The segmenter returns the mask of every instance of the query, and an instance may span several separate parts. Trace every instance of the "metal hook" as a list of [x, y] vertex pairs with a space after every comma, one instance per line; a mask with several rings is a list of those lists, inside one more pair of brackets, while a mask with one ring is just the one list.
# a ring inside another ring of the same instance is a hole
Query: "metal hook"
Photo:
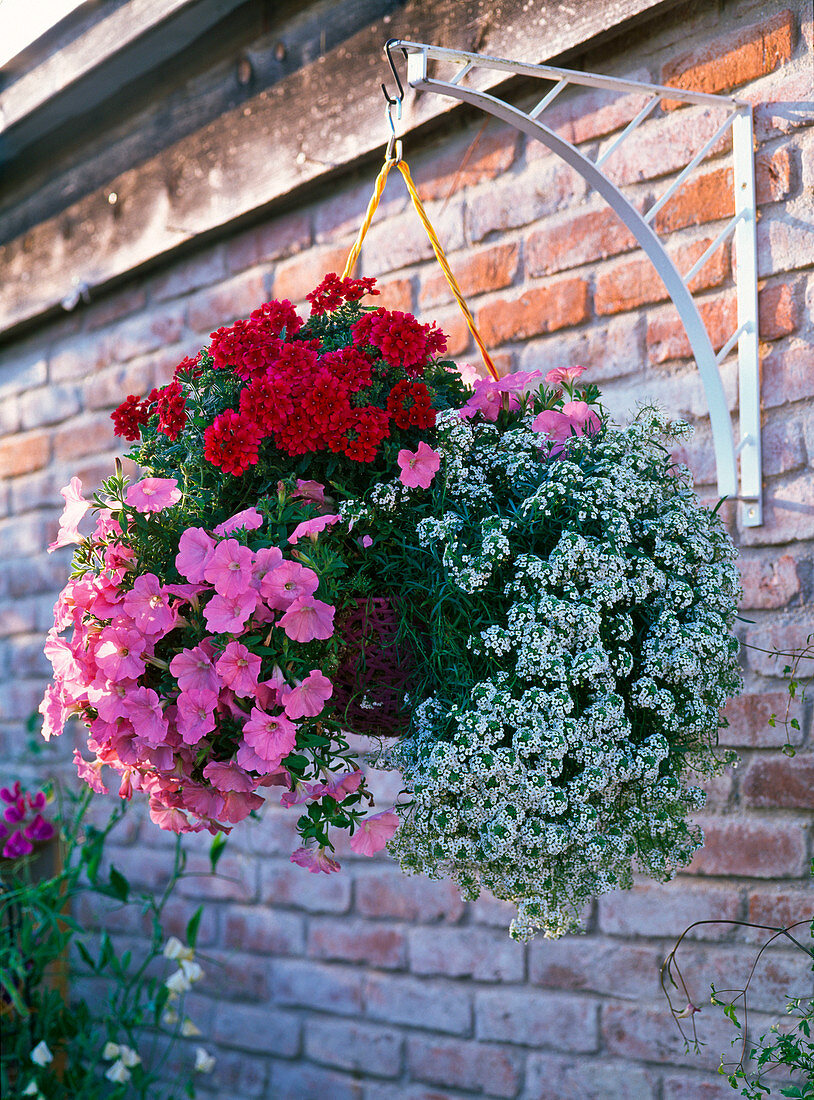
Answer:
[[[398, 117], [401, 118], [401, 105], [404, 98], [404, 89], [393, 58], [392, 53], [393, 46], [400, 40], [391, 37], [385, 44], [384, 48], [398, 91], [397, 98], [391, 98], [384, 83], [380, 84], [386, 101], [389, 106], [398, 105], [399, 110]], [[402, 50], [403, 55], [406, 57], [406, 52]]]
[[397, 164], [402, 158], [402, 144], [401, 140], [397, 140], [396, 131], [393, 116], [393, 106], [397, 107], [396, 115], [399, 120], [401, 117], [401, 102], [397, 100], [392, 101], [388, 100], [386, 107], [386, 115], [391, 131], [385, 155], [385, 160], [389, 161], [394, 159]]

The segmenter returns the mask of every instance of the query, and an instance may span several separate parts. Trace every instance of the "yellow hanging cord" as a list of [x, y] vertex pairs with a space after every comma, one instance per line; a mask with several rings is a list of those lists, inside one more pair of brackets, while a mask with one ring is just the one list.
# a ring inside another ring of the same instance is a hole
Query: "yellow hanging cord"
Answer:
[[436, 257], [451, 290], [460, 308], [466, 323], [479, 349], [484, 362], [493, 378], [498, 379], [499, 375], [476, 327], [474, 319], [464, 299], [457, 282], [451, 270], [443, 249], [424, 208], [406, 162], [401, 159], [386, 159], [375, 181], [374, 192], [369, 203], [355, 242], [351, 249], [343, 273], [343, 277], [350, 277], [358, 258], [362, 244], [379, 204], [390, 169], [393, 165], [397, 166], [403, 177], [415, 209], [424, 226]]

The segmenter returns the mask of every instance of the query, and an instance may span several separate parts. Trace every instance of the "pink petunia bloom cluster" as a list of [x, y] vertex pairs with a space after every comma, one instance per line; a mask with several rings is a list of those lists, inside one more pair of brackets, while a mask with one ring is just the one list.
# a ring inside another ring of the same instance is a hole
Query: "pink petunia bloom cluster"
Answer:
[[[335, 804], [358, 802], [364, 774], [358, 769], [309, 785], [297, 782], [284, 762], [330, 705], [334, 685], [318, 666], [296, 676], [288, 662], [285, 671], [268, 657], [333, 637], [335, 606], [319, 598], [320, 578], [315, 570], [302, 562], [297, 542], [307, 537], [312, 545], [342, 522], [338, 515], [320, 515], [297, 524], [283, 546], [264, 545], [264, 515], [249, 507], [212, 528], [191, 526], [181, 531], [166, 582], [155, 570], [141, 571], [114, 512], [101, 510], [94, 533], [83, 543], [96, 565], [71, 579], [58, 598], [45, 649], [55, 672], [40, 707], [45, 739], [61, 734], [68, 719], [79, 716], [89, 727], [90, 760], [77, 751], [73, 754], [79, 776], [100, 794], [108, 791], [100, 773], [108, 766], [120, 775], [119, 795], [129, 799], [136, 790], [148, 796], [151, 819], [162, 828], [178, 832], [227, 830], [262, 805], [261, 788], [283, 786], [283, 806], [326, 799]], [[124, 504], [160, 526], [163, 512], [177, 503], [180, 493], [173, 479], [147, 478], [126, 489]], [[314, 508], [323, 488], [316, 483], [299, 485], [296, 496], [311, 495], [303, 509]], [[82, 497], [79, 481], [64, 494], [69, 502]], [[339, 868], [328, 855], [318, 857], [322, 870]], [[325, 847], [309, 843], [305, 848], [322, 853]], [[257, 546], [246, 545], [250, 532]]]

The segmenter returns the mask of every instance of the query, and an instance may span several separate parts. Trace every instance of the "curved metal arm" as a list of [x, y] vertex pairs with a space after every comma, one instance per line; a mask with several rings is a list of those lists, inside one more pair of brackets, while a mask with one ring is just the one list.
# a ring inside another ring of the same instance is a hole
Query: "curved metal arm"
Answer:
[[[613, 182], [568, 141], [560, 137], [538, 119], [544, 108], [568, 82], [598, 86], [620, 91], [649, 91], [658, 96], [665, 94], [691, 102], [713, 102], [728, 108], [736, 138], [747, 123], [751, 134], [751, 108], [732, 98], [582, 74], [545, 66], [528, 65], [403, 41], [396, 43], [408, 56], [407, 83], [415, 89], [431, 91], [477, 106], [541, 142], [572, 167], [599, 192], [631, 232], [653, 264], [678, 311], [696, 361], [708, 403], [717, 467], [718, 492], [721, 496], [738, 497], [737, 455], [741, 453], [742, 471], [750, 470], [749, 486], [744, 485], [742, 519], [747, 527], [761, 524], [759, 401], [757, 397], [757, 320], [756, 285], [752, 288], [754, 301], [743, 309], [739, 292], [739, 325], [732, 342], [716, 357], [706, 329], [687, 285], [688, 279], [680, 275], [652, 227]], [[528, 114], [486, 92], [461, 86], [462, 71], [451, 83], [428, 76], [427, 57], [463, 62], [467, 73], [480, 62], [489, 67], [559, 80], [557, 87]], [[755, 359], [747, 380], [755, 393], [740, 402], [741, 442], [736, 451], [731, 420], [718, 366], [736, 339], [740, 347], [742, 388], [744, 383], [744, 360]], [[735, 232], [738, 246], [739, 291], [743, 283], [741, 253], [754, 253], [754, 204], [749, 208], [740, 195], [736, 197], [736, 216], [728, 232]], [[627, 127], [615, 144], [619, 144], [649, 112], [645, 110]], [[687, 174], [716, 142], [717, 134], [686, 168]], [[728, 234], [721, 234], [719, 244]]]

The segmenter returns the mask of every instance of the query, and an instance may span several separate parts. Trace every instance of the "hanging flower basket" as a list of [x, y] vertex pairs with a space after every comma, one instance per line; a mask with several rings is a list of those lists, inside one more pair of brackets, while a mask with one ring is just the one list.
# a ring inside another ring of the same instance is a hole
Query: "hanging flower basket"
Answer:
[[[329, 275], [310, 297], [311, 317], [305, 322], [288, 302], [267, 302], [246, 320], [213, 332], [210, 347], [179, 365], [171, 382], [142, 399], [131, 394], [113, 416], [144, 476], [130, 484], [119, 468], [90, 503], [73, 478], [55, 547], [78, 541], [72, 577], [57, 603], [46, 650], [56, 673], [42, 705], [45, 736], [57, 735], [72, 715], [88, 724], [90, 759], [77, 756], [78, 773], [100, 791], [105, 765], [120, 773], [120, 795], [144, 792], [157, 825], [177, 831], [230, 829], [262, 804], [261, 789], [275, 786], [283, 805], [297, 808], [302, 845], [291, 858], [314, 872], [336, 870], [330, 831], [348, 829], [355, 852], [371, 854], [388, 843], [405, 870], [453, 878], [469, 898], [483, 887], [519, 905], [513, 935], [561, 934], [574, 926], [585, 898], [630, 883], [633, 867], [663, 880], [688, 863], [702, 836], [685, 819], [704, 799], [690, 777], [718, 772], [719, 708], [740, 685], [732, 626], [740, 587], [731, 541], [718, 516], [699, 505], [686, 470], [673, 467], [666, 444], [690, 430], [644, 408], [626, 429], [612, 426], [581, 369], [516, 374], [464, 387], [438, 330], [407, 315], [361, 304], [374, 280], [349, 278], [359, 241], [343, 277]], [[379, 765], [400, 769], [407, 795], [400, 806], [369, 814], [372, 797], [347, 732], [375, 736]], [[76, 526], [92, 507], [97, 526], [85, 537]]]

